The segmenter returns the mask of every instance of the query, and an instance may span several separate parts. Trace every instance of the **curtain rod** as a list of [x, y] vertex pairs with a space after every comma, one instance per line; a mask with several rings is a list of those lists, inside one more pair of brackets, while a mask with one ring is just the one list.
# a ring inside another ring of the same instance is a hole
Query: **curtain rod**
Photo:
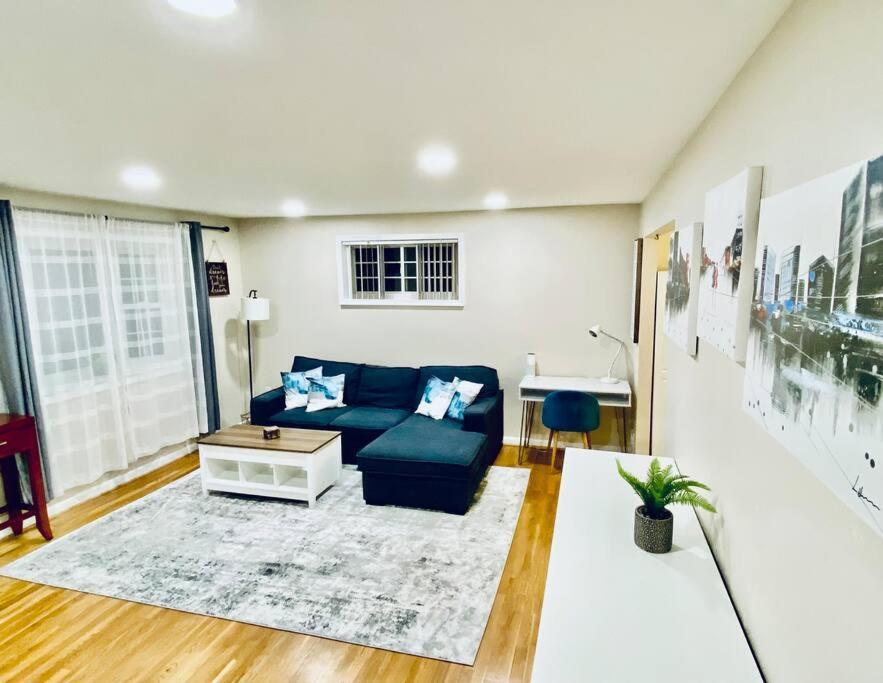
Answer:
[[[37, 211], [62, 215], [76, 216], [91, 215], [103, 215], [104, 219], [114, 218], [139, 222], [165, 225], [178, 222], [194, 222], [192, 221], [163, 221], [138, 218], [130, 218], [117, 216], [113, 216], [106, 214], [97, 214], [85, 212], [80, 212], [55, 209], [49, 209], [29, 207], [22, 206], [21, 209], [31, 211]], [[202, 229], [219, 231], [227, 233], [231, 231], [229, 226], [213, 226], [200, 224]]]

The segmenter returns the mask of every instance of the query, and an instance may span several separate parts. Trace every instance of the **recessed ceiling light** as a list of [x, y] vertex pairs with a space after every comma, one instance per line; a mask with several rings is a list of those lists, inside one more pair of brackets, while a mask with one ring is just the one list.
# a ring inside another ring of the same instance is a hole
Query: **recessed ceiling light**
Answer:
[[307, 212], [307, 208], [305, 204], [302, 200], [294, 198], [283, 200], [281, 206], [281, 210], [284, 216], [291, 217], [301, 217], [305, 216]]
[[457, 158], [455, 153], [449, 146], [441, 144], [429, 144], [419, 150], [417, 158], [418, 167], [424, 172], [433, 176], [443, 176], [448, 174], [457, 166]]
[[149, 167], [137, 165], [124, 168], [120, 176], [123, 183], [132, 188], [138, 190], [155, 190], [162, 184], [162, 180], [156, 171]]
[[485, 208], [492, 210], [498, 210], [506, 208], [508, 205], [508, 197], [503, 192], [495, 191], [486, 195], [483, 201]]
[[237, 4], [236, 0], [166, 0], [174, 8], [187, 13], [203, 17], [216, 18], [226, 16], [234, 12], [237, 8]]

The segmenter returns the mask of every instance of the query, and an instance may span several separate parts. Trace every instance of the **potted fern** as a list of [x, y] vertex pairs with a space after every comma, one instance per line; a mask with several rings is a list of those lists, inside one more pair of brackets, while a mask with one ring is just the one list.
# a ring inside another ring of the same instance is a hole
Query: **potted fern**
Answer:
[[689, 479], [686, 475], [672, 474], [673, 465], [669, 465], [663, 468], [656, 457], [652, 459], [645, 482], [623, 469], [617, 459], [617, 467], [620, 475], [631, 487], [644, 503], [635, 509], [634, 526], [634, 541], [639, 548], [652, 553], [668, 553], [672, 545], [673, 515], [665, 506], [679, 504], [696, 506], [715, 513], [715, 507], [693, 489], [709, 490], [708, 486], [700, 482]]

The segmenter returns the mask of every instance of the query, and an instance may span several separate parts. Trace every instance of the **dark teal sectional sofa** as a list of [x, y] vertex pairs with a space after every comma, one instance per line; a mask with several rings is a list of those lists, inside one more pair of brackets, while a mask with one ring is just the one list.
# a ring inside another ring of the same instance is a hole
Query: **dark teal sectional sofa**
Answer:
[[[284, 390], [280, 387], [255, 397], [251, 401], [251, 424], [341, 431], [343, 462], [357, 465], [363, 474], [363, 495], [368, 504], [429, 508], [463, 515], [467, 511], [480, 481], [500, 450], [503, 432], [503, 395], [496, 370], [485, 366], [459, 366], [387, 367], [296, 356], [291, 367], [294, 373], [322, 366], [325, 376], [345, 374], [344, 397], [345, 407], [307, 413], [304, 408], [284, 410]], [[467, 408], [462, 422], [446, 418], [438, 420], [414, 414], [427, 380], [433, 376], [449, 382], [455, 377], [482, 384], [483, 388], [475, 402]]]

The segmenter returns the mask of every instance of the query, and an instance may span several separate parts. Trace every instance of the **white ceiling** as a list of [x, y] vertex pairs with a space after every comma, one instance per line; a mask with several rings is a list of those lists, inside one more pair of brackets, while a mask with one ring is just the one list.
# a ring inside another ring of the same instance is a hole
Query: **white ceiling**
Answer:
[[[203, 20], [175, 11], [163, 0], [7, 0], [0, 7], [0, 183], [16, 187], [238, 216], [279, 215], [283, 198], [301, 198], [313, 215], [481, 209], [485, 193], [504, 191], [516, 207], [641, 201], [787, 6], [790, 0], [242, 0], [238, 12], [224, 19]], [[429, 178], [416, 170], [416, 150], [431, 141], [451, 144], [460, 164], [448, 178]], [[132, 163], [152, 165], [164, 179], [160, 189], [139, 193], [120, 184], [120, 169]]]

